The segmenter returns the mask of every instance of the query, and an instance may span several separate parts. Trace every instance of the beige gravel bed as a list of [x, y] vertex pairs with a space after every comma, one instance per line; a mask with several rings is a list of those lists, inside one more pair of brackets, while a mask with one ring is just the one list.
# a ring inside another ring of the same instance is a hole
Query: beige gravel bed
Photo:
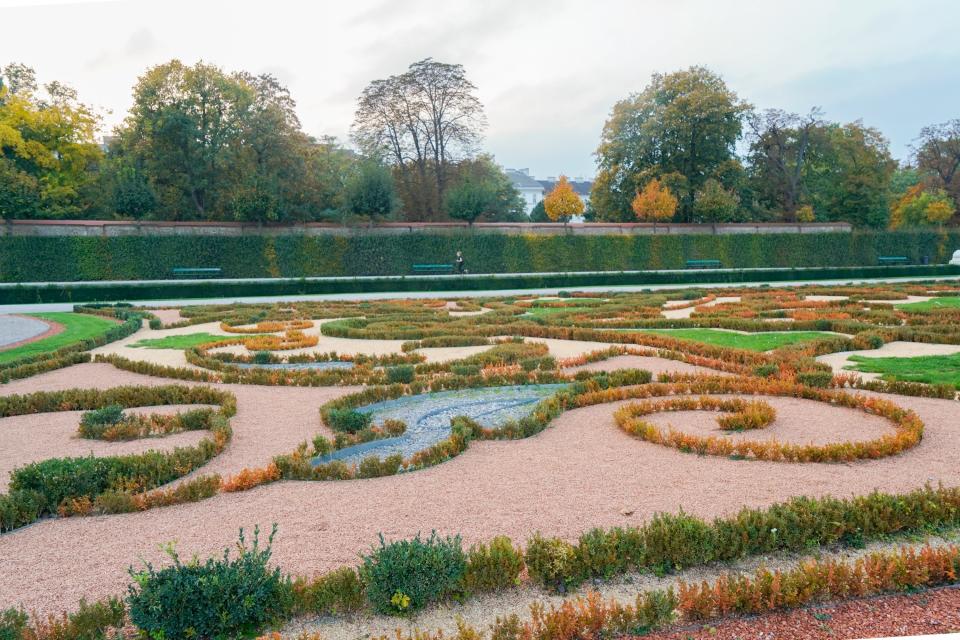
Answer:
[[[279, 525], [274, 558], [287, 571], [307, 575], [357, 561], [357, 554], [371, 547], [379, 531], [393, 539], [435, 529], [442, 534], [462, 533], [467, 544], [503, 533], [521, 542], [536, 531], [572, 539], [591, 527], [638, 524], [656, 512], [684, 510], [707, 518], [731, 512], [743, 506], [763, 506], [798, 494], [847, 496], [878, 490], [900, 492], [931, 482], [957, 485], [960, 477], [955, 455], [960, 443], [960, 403], [935, 399], [895, 398], [901, 405], [915, 409], [928, 426], [922, 444], [895, 458], [851, 464], [793, 464], [698, 457], [633, 439], [617, 429], [612, 419], [615, 403], [568, 411], [540, 435], [520, 441], [475, 443], [462, 456], [430, 469], [392, 477], [344, 482], [283, 482], [198, 503], [124, 515], [46, 521], [0, 536], [0, 608], [18, 604], [51, 612], [74, 607], [80, 597], [95, 598], [123, 592], [127, 579], [126, 566], [139, 560], [162, 561], [158, 545], [175, 539], [183, 556], [215, 554], [235, 540], [238, 527]], [[347, 389], [231, 388], [240, 398], [234, 443], [207, 469], [221, 471], [261, 463], [318, 430], [317, 406]], [[815, 429], [830, 430], [837, 438], [862, 439], [871, 420], [857, 412], [810, 401], [770, 400], [783, 411], [780, 427], [808, 435]], [[102, 365], [79, 365], [10, 384], [1, 391], [64, 388], [80, 380], [96, 387], [149, 380]], [[682, 428], [681, 416], [674, 415], [673, 423]]]

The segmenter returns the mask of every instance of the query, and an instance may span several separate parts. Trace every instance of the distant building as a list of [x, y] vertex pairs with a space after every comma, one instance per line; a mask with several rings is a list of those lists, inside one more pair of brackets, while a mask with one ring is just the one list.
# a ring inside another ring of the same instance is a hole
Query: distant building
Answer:
[[524, 210], [528, 217], [536, 204], [542, 201], [544, 196], [544, 189], [541, 183], [536, 180], [529, 175], [529, 169], [525, 168], [521, 169], [512, 169], [506, 168], [505, 172], [515, 188], [517, 189], [524, 201]]

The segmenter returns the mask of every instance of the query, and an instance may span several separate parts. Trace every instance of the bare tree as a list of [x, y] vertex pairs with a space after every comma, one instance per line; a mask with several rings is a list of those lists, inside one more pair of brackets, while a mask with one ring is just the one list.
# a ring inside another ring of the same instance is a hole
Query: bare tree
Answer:
[[945, 189], [956, 203], [960, 204], [960, 118], [943, 123], [922, 128], [913, 149], [918, 169], [930, 175], [934, 187]]
[[407, 206], [410, 217], [434, 218], [438, 213], [451, 177], [450, 165], [461, 159], [473, 157], [486, 123], [482, 105], [474, 94], [476, 87], [467, 79], [463, 66], [436, 62], [428, 58], [411, 65], [405, 73], [371, 82], [360, 95], [352, 129], [352, 138], [365, 154], [394, 165]]
[[770, 205], [778, 207], [788, 219], [793, 219], [801, 201], [804, 187], [803, 180], [805, 164], [815, 132], [824, 125], [822, 109], [814, 107], [805, 116], [776, 109], [771, 109], [750, 114], [747, 119], [750, 130], [750, 164], [755, 175], [760, 177], [766, 193], [762, 194]]

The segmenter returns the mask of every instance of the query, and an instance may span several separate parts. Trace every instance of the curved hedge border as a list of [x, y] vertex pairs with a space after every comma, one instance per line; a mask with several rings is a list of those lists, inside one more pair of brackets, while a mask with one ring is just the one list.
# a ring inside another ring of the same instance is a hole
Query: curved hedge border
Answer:
[[[30, 523], [44, 515], [58, 514], [62, 516], [124, 512], [170, 502], [149, 494], [150, 490], [184, 476], [198, 468], [223, 451], [232, 436], [229, 420], [236, 412], [236, 398], [230, 393], [209, 388], [169, 385], [156, 387], [128, 386], [103, 390], [77, 389], [0, 397], [0, 418], [37, 413], [100, 409], [112, 405], [119, 405], [125, 408], [168, 404], [217, 404], [220, 408], [204, 421], [211, 436], [190, 447], [178, 447], [170, 452], [148, 451], [140, 454], [102, 457], [52, 458], [20, 467], [12, 472], [8, 494], [0, 494], [0, 532], [11, 530]], [[187, 487], [170, 490], [180, 498], [197, 497], [194, 491], [204, 483], [204, 479]]]
[[[742, 412], [748, 404], [741, 400], [720, 400], [709, 397], [687, 398], [674, 398], [630, 404], [618, 410], [614, 415], [617, 425], [627, 433], [649, 442], [696, 454], [788, 462], [848, 462], [860, 459], [877, 459], [898, 454], [917, 445], [922, 438], [923, 423], [914, 412], [905, 410], [888, 401], [843, 394], [843, 399], [831, 392], [823, 392], [815, 399], [881, 416], [891, 420], [897, 428], [896, 435], [885, 435], [872, 441], [834, 443], [823, 445], [799, 445], [774, 441], [734, 441], [714, 436], [700, 436], [677, 431], [671, 428], [666, 431], [641, 418], [652, 413], [668, 411], [719, 411]], [[797, 389], [781, 389], [777, 395], [796, 396]], [[727, 388], [744, 388], [742, 383]]]

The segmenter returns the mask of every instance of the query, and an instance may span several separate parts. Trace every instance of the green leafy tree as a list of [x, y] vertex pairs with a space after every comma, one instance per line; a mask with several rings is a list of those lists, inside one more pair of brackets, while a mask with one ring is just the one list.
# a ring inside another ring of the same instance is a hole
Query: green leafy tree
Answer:
[[860, 121], [843, 125], [831, 124], [824, 128], [810, 152], [806, 179], [809, 203], [823, 220], [846, 221], [860, 227], [882, 228], [888, 225], [890, 213], [889, 198], [890, 184], [896, 165], [889, 152], [888, 143], [878, 130], [866, 127]]
[[697, 192], [694, 204], [694, 221], [704, 223], [741, 222], [747, 218], [740, 206], [740, 201], [736, 194], [724, 188], [719, 181], [712, 179], [706, 181], [702, 189]]
[[487, 180], [478, 180], [468, 176], [448, 189], [445, 198], [445, 208], [451, 218], [467, 221], [471, 225], [480, 217], [490, 212], [496, 204], [497, 192], [495, 185]]
[[456, 181], [449, 187], [444, 202], [446, 212], [451, 218], [465, 220], [471, 223], [482, 217], [486, 221], [525, 221], [524, 205], [522, 197], [505, 173], [489, 155], [482, 154], [476, 158], [462, 161], [456, 167]]
[[532, 209], [529, 217], [529, 221], [532, 222], [542, 223], [555, 222], [547, 215], [543, 199], [541, 199]]
[[678, 218], [682, 221], [692, 220], [695, 194], [720, 166], [734, 157], [734, 147], [741, 133], [743, 115], [748, 108], [718, 75], [702, 66], [669, 74], [654, 74], [649, 85], [641, 92], [617, 103], [604, 127], [597, 153], [599, 170], [590, 199], [598, 217], [607, 220], [625, 220], [631, 217], [631, 201], [638, 189], [655, 177], [663, 179], [666, 174], [677, 174], [683, 181], [665, 182], [679, 197]]
[[134, 89], [134, 104], [124, 124], [118, 130], [120, 150], [146, 178], [157, 199], [162, 216], [174, 219], [232, 219], [274, 222], [310, 219], [318, 207], [309, 172], [319, 144], [303, 133], [295, 113], [295, 103], [286, 88], [268, 74], [256, 76], [245, 72], [227, 74], [218, 67], [201, 62], [189, 67], [175, 60], [146, 70]]
[[388, 168], [376, 162], [368, 161], [360, 164], [346, 182], [344, 200], [344, 207], [347, 212], [357, 216], [368, 217], [372, 220], [378, 217], [389, 217], [394, 213], [398, 206], [392, 175]]

